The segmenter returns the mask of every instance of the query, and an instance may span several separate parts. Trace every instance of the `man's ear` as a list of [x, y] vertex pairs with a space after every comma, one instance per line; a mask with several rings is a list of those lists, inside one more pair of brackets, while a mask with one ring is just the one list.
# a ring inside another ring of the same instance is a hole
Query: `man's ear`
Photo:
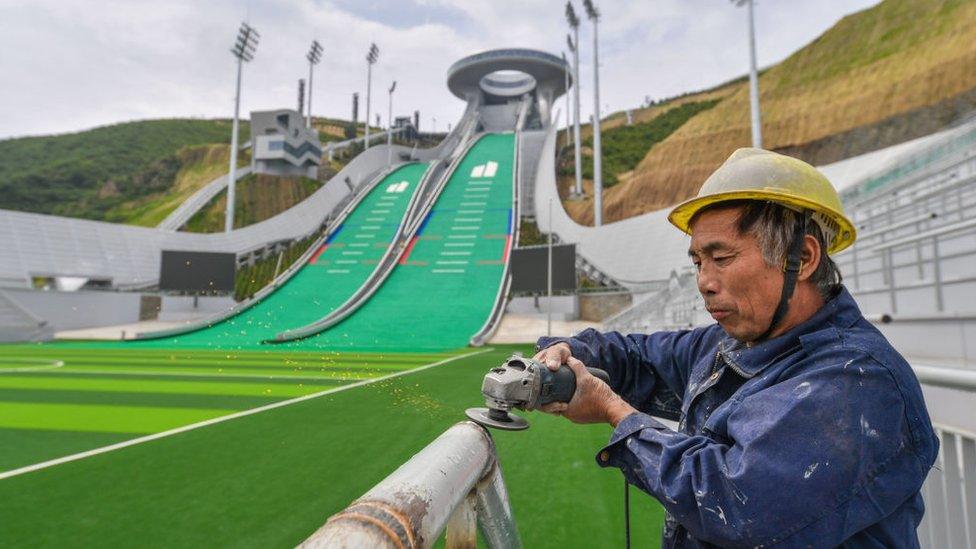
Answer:
[[804, 238], [804, 242], [801, 251], [801, 265], [798, 277], [798, 281], [804, 281], [810, 278], [819, 266], [821, 258], [821, 247], [819, 241], [814, 237], [808, 234]]

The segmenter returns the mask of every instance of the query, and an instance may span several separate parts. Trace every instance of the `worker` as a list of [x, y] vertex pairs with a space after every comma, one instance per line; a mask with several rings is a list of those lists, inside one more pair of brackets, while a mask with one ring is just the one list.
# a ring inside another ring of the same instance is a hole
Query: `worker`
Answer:
[[[536, 358], [554, 370], [567, 363], [577, 375], [577, 390], [570, 403], [552, 404], [544, 409], [578, 423], [608, 423], [615, 427], [608, 445], [596, 454], [599, 466], [620, 468], [627, 481], [657, 499], [665, 510], [663, 547], [919, 547], [916, 530], [925, 509], [920, 489], [937, 455], [938, 445], [916, 376], [906, 361], [862, 315], [829, 255], [851, 246], [857, 235], [832, 185], [819, 171], [798, 159], [759, 149], [739, 149], [705, 181], [697, 197], [675, 206], [667, 219], [691, 237], [688, 253], [697, 270], [697, 285], [707, 310], [718, 323], [696, 329], [627, 335], [588, 329], [571, 338], [540, 338]], [[608, 371], [609, 386], [588, 373], [583, 365]], [[678, 421], [676, 431], [651, 416]]]

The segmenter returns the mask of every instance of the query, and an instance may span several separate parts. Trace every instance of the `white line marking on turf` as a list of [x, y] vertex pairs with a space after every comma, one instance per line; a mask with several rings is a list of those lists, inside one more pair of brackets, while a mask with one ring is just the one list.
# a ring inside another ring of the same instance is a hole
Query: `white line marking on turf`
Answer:
[[449, 240], [450, 239], [474, 238], [477, 236], [475, 235], [448, 235]]
[[442, 265], [464, 265], [470, 263], [466, 260], [438, 260], [435, 264]]
[[385, 218], [383, 217], [369, 217], [371, 218], [366, 218], [366, 221], [371, 222], [380, 222], [385, 220]]
[[457, 213], [460, 214], [481, 214], [485, 212], [482, 210], [458, 210]]
[[474, 246], [474, 243], [464, 242], [460, 243], [450, 242], [443, 244], [448, 247], [470, 247]]
[[484, 206], [487, 204], [484, 202], [463, 202], [459, 205], [464, 206]]
[[372, 234], [358, 234], [354, 236], [357, 238], [372, 238], [375, 236]]
[[484, 219], [482, 218], [461, 218], [459, 217], [454, 220], [457, 222], [473, 222], [475, 223], [480, 222]]
[[453, 230], [467, 231], [470, 230], [479, 230], [479, 226], [454, 226], [450, 229]]
[[346, 269], [329, 269], [328, 268], [327, 273], [334, 274], [348, 274], [350, 271]]
[[275, 374], [230, 374], [223, 372], [214, 373], [161, 371], [105, 370], [83, 370], [62, 370], [54, 373], [54, 376], [72, 375], [115, 376], [113, 377], [127, 376], [169, 377], [180, 378], [186, 377], [217, 378], [221, 381], [225, 380], [244, 379], [277, 380], [313, 381], [350, 381], [368, 379], [361, 377], [337, 376], [332, 377], [320, 376], [299, 376]]
[[278, 408], [378, 382], [422, 371], [463, 358], [470, 357], [492, 351], [494, 348], [486, 348], [482, 350], [452, 357], [440, 361], [415, 368], [322, 391], [211, 419], [169, 430], [74, 454], [0, 473], [0, 480], [51, 467], [57, 465], [98, 455], [143, 443], [152, 441], [212, 425]]
[[4, 363], [15, 362], [27, 363], [34, 362], [41, 362], [41, 365], [33, 366], [28, 366], [8, 368], [0, 367], [0, 374], [6, 373], [27, 372], [51, 370], [60, 368], [64, 366], [64, 362], [59, 360], [55, 361], [51, 361], [43, 359], [17, 358], [5, 358], [0, 361]]
[[469, 256], [473, 253], [470, 251], [442, 251], [440, 255], [445, 256]]
[[357, 264], [359, 260], [336, 260], [335, 263], [338, 264]]
[[351, 247], [366, 247], [370, 245], [367, 243], [351, 243], [347, 245]]
[[361, 255], [365, 252], [357, 250], [356, 250], [344, 250], [341, 255]]

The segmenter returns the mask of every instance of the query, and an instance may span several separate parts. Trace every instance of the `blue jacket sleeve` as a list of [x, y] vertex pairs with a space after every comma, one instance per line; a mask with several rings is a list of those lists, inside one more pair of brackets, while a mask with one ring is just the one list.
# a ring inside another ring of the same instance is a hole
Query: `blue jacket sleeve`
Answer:
[[907, 424], [905, 401], [887, 369], [872, 359], [864, 357], [842, 367], [811, 368], [742, 399], [727, 418], [727, 430], [732, 442], [724, 445], [707, 437], [674, 432], [645, 414], [634, 413], [617, 426], [609, 444], [597, 456], [599, 465], [620, 467], [627, 480], [655, 497], [694, 537], [722, 546], [766, 546], [787, 540], [791, 546], [837, 546], [853, 534], [882, 519], [917, 492], [928, 471]]
[[602, 333], [592, 329], [588, 329], [571, 338], [540, 338], [536, 346], [540, 350], [561, 342], [568, 343], [574, 356], [588, 366], [606, 370], [609, 376], [611, 388], [639, 411], [662, 417], [677, 420], [680, 413], [680, 403], [685, 391], [693, 364], [705, 353], [713, 349], [722, 332], [717, 325], [694, 330], [623, 335], [618, 332]]

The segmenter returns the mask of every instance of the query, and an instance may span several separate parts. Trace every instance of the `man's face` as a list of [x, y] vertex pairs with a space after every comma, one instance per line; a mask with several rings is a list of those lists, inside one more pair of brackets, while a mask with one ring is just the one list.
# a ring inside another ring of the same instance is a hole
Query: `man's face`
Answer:
[[736, 223], [740, 214], [740, 208], [705, 211], [697, 216], [691, 226], [692, 236], [689, 254], [698, 269], [698, 288], [711, 315], [731, 337], [746, 342], [755, 340], [767, 330], [779, 301], [784, 277], [782, 271], [766, 264], [756, 238], [750, 234], [739, 234]]

